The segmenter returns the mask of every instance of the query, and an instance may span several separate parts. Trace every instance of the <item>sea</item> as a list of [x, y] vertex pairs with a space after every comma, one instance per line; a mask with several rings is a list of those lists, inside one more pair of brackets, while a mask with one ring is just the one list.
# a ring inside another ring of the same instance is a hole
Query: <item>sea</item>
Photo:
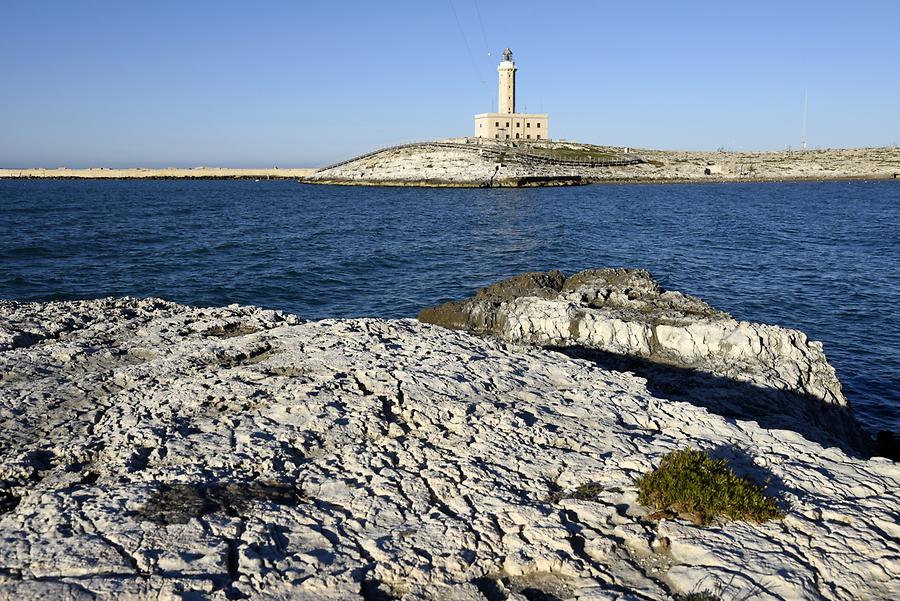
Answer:
[[869, 429], [900, 432], [900, 181], [689, 184], [638, 184], [526, 189], [438, 189], [314, 186], [287, 180], [0, 180], [0, 298], [27, 301], [93, 298], [111, 296], [159, 297], [193, 305], [250, 304], [292, 312], [306, 319], [367, 316], [390, 318], [415, 317], [420, 308], [470, 296], [481, 286], [527, 271], [559, 269], [568, 274], [592, 267], [647, 268], [664, 287], [695, 295], [738, 318], [801, 329], [823, 345], [861, 422]]

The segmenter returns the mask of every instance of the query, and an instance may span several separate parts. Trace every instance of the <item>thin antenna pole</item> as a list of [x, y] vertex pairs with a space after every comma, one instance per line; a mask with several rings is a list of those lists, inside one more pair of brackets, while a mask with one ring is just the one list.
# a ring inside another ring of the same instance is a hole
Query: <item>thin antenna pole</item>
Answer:
[[801, 146], [803, 150], [807, 150], [807, 122], [808, 100], [808, 89], [805, 89], [804, 94], [804, 102], [802, 123], [801, 136]]

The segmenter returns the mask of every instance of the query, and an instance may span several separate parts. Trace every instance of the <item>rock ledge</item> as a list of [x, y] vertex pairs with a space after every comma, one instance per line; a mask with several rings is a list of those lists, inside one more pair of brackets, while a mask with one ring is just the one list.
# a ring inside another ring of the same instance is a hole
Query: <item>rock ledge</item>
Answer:
[[473, 298], [420, 311], [419, 321], [496, 336], [512, 342], [563, 348], [567, 353], [596, 360], [606, 366], [632, 370], [689, 401], [698, 396], [712, 409], [729, 416], [764, 420], [769, 427], [799, 428], [803, 434], [826, 444], [837, 444], [869, 454], [873, 441], [856, 423], [833, 367], [828, 363], [821, 342], [810, 341], [803, 332], [765, 324], [738, 321], [697, 298], [674, 291], [664, 291], [646, 270], [594, 269], [566, 278], [561, 272], [529, 273], [483, 288]]
[[[646, 380], [538, 348], [525, 348], [407, 320], [354, 319], [311, 322], [251, 307], [195, 309], [159, 300], [108, 299], [46, 304], [0, 303], [0, 598], [121, 599], [535, 599], [667, 599], [673, 594], [718, 588], [723, 598], [788, 599], [887, 599], [900, 597], [900, 466], [882, 459], [861, 461], [787, 431], [720, 416], [690, 403], [665, 400], [648, 391]], [[785, 520], [761, 524], [737, 522], [701, 527], [678, 520], [653, 521], [637, 502], [634, 481], [674, 448], [697, 447], [731, 460], [740, 473], [765, 482], [787, 511]], [[602, 489], [595, 502], [575, 499], [571, 492], [589, 481]], [[677, 307], [701, 307], [686, 299], [672, 299]]]

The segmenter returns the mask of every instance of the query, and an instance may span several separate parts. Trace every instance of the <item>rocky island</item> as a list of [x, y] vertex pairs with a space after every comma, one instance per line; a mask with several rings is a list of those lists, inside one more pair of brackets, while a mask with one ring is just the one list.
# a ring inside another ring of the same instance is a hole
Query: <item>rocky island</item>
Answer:
[[[312, 321], [255, 307], [193, 308], [153, 298], [37, 303], [0, 302], [0, 599], [176, 599], [668, 599], [705, 592], [705, 599], [894, 599], [900, 597], [900, 464], [871, 455], [871, 441], [858, 426], [820, 344], [793, 330], [735, 320], [693, 297], [661, 289], [645, 271], [597, 270], [566, 277], [558, 272], [528, 274], [484, 290], [470, 299], [422, 311], [421, 320], [348, 319]], [[637, 481], [675, 450], [700, 449], [761, 486], [778, 505], [781, 516], [761, 522], [719, 518], [707, 523], [639, 503]]]
[[703, 182], [859, 179], [900, 179], [900, 148], [873, 148], [764, 152], [696, 152], [622, 148], [563, 141], [512, 141], [477, 138], [456, 138], [402, 145], [375, 151], [322, 168], [300, 180], [306, 183], [364, 185], [447, 187], [514, 187], [626, 182]]
[[505, 48], [498, 66], [497, 111], [474, 115], [474, 136], [401, 145], [374, 151], [327, 166], [300, 180], [307, 183], [362, 185], [447, 187], [517, 187], [574, 185], [607, 182], [764, 181], [858, 178], [900, 179], [900, 148], [872, 148], [783, 152], [680, 152], [613, 147], [551, 139], [549, 114], [521, 112], [517, 108], [517, 66], [510, 48]]

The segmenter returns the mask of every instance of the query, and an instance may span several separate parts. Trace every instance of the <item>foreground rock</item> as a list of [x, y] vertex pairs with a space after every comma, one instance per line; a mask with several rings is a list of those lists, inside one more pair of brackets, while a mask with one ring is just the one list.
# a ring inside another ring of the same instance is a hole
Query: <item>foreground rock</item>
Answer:
[[[888, 599], [900, 597], [900, 466], [883, 459], [861, 461], [787, 431], [718, 416], [692, 404], [662, 399], [648, 391], [645, 380], [546, 350], [517, 347], [407, 320], [331, 320], [303, 323], [290, 316], [252, 308], [193, 309], [162, 301], [125, 299], [49, 304], [0, 304], [0, 598], [93, 598], [458, 599], [666, 599], [672, 594], [714, 589], [725, 599]], [[702, 527], [678, 520], [654, 522], [637, 502], [634, 481], [674, 448], [705, 448], [762, 483], [781, 499], [786, 519], [758, 525], [738, 522]], [[603, 487], [597, 501], [575, 500], [570, 493], [589, 481]]]
[[526, 274], [480, 290], [474, 298], [421, 311], [420, 321], [502, 337], [509, 341], [564, 348], [567, 353], [594, 359], [605, 366], [626, 369], [643, 375], [666, 396], [703, 404], [724, 415], [758, 420], [768, 427], [797, 429], [814, 440], [866, 453], [872, 451], [872, 442], [855, 421], [833, 367], [827, 362], [821, 342], [810, 341], [802, 331], [737, 320], [694, 297], [662, 289], [644, 270], [604, 269], [583, 271], [567, 279], [560, 271]]
[[772, 152], [698, 152], [616, 148], [571, 142], [499, 141], [474, 138], [456, 138], [396, 146], [372, 152], [325, 167], [301, 180], [305, 182], [350, 185], [486, 187], [509, 187], [571, 185], [623, 181], [675, 182], [815, 180], [830, 179], [900, 179], [900, 148], [867, 148]]

